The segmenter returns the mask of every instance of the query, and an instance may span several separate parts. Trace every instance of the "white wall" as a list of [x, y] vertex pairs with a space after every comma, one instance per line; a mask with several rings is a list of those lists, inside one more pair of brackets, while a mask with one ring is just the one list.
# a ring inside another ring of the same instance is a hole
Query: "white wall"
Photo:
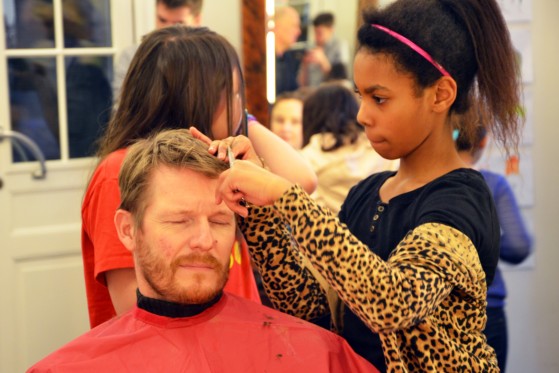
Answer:
[[242, 55], [241, 44], [242, 31], [241, 28], [241, 0], [232, 1], [230, 0], [205, 0], [204, 2], [202, 14], [202, 24], [222, 35], [234, 46], [240, 56]]
[[555, 0], [532, 0], [533, 15], [531, 24], [532, 32], [534, 70], [534, 143], [533, 151], [534, 163], [535, 204], [532, 212], [535, 237], [535, 263], [532, 269], [520, 270], [509, 270], [504, 274], [509, 292], [507, 311], [509, 318], [510, 343], [507, 373], [522, 373], [527, 372], [546, 373], [559, 372], [559, 248], [559, 197], [557, 185], [559, 184], [559, 156], [557, 152], [557, 142], [559, 138], [559, 102], [557, 90], [559, 86], [559, 41], [559, 24], [556, 19], [559, 14], [559, 2]]

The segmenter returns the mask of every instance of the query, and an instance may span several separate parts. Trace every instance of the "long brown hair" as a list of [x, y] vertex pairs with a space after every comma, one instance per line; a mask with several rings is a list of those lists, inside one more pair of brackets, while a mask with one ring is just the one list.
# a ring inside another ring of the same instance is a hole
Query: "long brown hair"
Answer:
[[98, 154], [100, 161], [113, 151], [127, 147], [136, 140], [148, 137], [151, 133], [165, 129], [186, 128], [194, 125], [212, 139], [213, 135], [211, 128], [214, 116], [223, 94], [225, 94], [227, 105], [228, 134], [233, 134], [232, 104], [233, 100], [233, 71], [238, 71], [240, 79], [240, 91], [243, 107], [245, 107], [244, 82], [238, 57], [234, 48], [224, 37], [206, 28], [194, 28], [177, 25], [154, 31], [146, 35], [135, 54], [124, 81], [118, 106], [103, 136], [100, 140]]

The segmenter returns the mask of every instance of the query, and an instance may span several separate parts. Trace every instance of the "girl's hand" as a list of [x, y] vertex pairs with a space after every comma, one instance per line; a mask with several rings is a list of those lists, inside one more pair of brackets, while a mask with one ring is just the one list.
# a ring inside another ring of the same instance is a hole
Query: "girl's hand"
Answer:
[[190, 131], [193, 137], [198, 139], [209, 145], [208, 151], [219, 159], [224, 161], [228, 161], [227, 147], [230, 147], [235, 158], [236, 159], [249, 160], [258, 165], [262, 165], [260, 159], [256, 153], [250, 140], [248, 137], [242, 135], [229, 137], [222, 140], [212, 140], [194, 127], [190, 127]]
[[200, 140], [208, 145], [210, 145], [212, 141], [212, 140], [200, 131], [195, 127], [190, 127], [189, 130], [192, 136], [197, 139]]
[[273, 204], [278, 199], [282, 196], [285, 191], [291, 187], [291, 182], [264, 169], [250, 162], [238, 160], [234, 162], [233, 167], [223, 172], [219, 177], [216, 195], [216, 203], [224, 202], [233, 211], [241, 216], [248, 217], [248, 209], [245, 202], [260, 206]]

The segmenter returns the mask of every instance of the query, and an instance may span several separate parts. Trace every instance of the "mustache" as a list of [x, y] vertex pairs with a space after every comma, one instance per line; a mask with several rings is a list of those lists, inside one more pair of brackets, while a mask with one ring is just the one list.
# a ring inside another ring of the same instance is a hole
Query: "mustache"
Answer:
[[213, 256], [209, 254], [192, 253], [192, 254], [179, 256], [172, 261], [171, 266], [173, 270], [180, 266], [189, 265], [206, 265], [214, 269], [221, 267], [221, 263]]

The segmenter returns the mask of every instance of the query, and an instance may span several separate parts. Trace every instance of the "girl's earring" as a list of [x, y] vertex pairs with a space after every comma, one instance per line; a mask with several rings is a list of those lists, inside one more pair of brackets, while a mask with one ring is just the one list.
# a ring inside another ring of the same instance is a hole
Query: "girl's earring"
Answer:
[[454, 141], [456, 141], [458, 139], [459, 135], [459, 129], [454, 129], [452, 133], [453, 142]]

